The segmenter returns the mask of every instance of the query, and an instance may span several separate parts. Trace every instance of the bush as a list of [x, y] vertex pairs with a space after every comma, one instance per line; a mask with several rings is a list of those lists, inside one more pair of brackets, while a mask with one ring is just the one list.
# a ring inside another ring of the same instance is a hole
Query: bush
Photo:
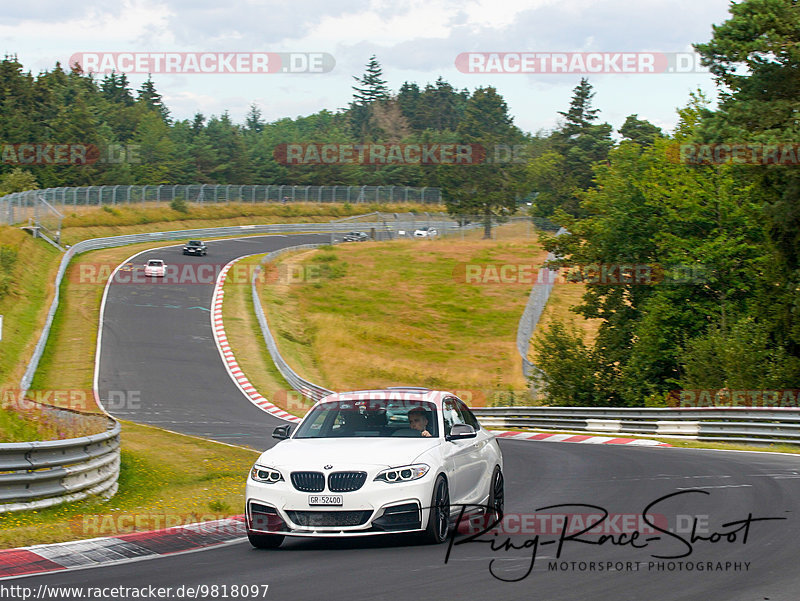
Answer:
[[596, 382], [598, 367], [593, 351], [584, 344], [583, 336], [574, 325], [568, 328], [562, 322], [554, 322], [535, 339], [533, 344], [535, 365], [538, 369], [536, 375], [530, 380], [546, 396], [548, 404], [559, 406], [581, 406], [602, 405], [606, 403], [600, 401]]
[[0, 299], [7, 295], [13, 282], [13, 277], [11, 273], [17, 260], [18, 254], [14, 248], [5, 245], [0, 247]]
[[766, 329], [751, 318], [744, 318], [725, 331], [720, 328], [713, 328], [701, 337], [690, 340], [685, 346], [681, 368], [682, 376], [677, 384], [684, 389], [718, 389], [751, 390], [795, 388], [800, 375], [800, 359], [794, 357], [771, 339]]
[[186, 200], [182, 198], [176, 198], [171, 201], [170, 206], [171, 209], [177, 212], [188, 214], [189, 212], [189, 208], [188, 204]]

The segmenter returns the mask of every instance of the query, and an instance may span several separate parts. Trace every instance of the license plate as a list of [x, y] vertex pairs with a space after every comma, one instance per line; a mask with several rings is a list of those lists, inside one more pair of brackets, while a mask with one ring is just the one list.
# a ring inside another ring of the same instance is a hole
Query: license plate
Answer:
[[309, 505], [339, 505], [339, 506], [343, 504], [343, 497], [340, 495], [309, 495], [308, 501]]

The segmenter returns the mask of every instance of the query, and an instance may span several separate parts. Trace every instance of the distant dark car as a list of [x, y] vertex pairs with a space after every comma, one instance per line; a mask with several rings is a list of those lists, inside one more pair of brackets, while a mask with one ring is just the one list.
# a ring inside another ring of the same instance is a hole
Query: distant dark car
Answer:
[[351, 231], [344, 235], [344, 242], [359, 242], [366, 241], [370, 238], [365, 232], [359, 231]]
[[183, 248], [183, 255], [194, 255], [203, 256], [207, 255], [207, 247], [202, 241], [198, 240], [190, 240]]

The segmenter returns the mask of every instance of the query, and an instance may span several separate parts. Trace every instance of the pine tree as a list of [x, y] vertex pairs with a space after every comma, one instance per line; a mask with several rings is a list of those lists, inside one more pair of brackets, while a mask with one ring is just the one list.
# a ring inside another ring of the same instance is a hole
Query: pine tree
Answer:
[[361, 77], [353, 77], [359, 85], [353, 86], [354, 94], [349, 113], [352, 133], [362, 142], [375, 133], [370, 126], [372, 112], [371, 107], [373, 103], [389, 100], [389, 90], [385, 82], [382, 78], [382, 70], [376, 56], [372, 55], [368, 61], [365, 74]]
[[594, 186], [594, 164], [606, 160], [613, 145], [611, 136], [612, 126], [607, 123], [597, 124], [599, 109], [592, 108], [593, 91], [591, 85], [586, 78], [582, 78], [580, 84], [574, 88], [569, 110], [558, 113], [565, 117], [565, 122], [549, 137], [550, 149], [532, 161], [527, 168], [530, 183], [537, 194], [532, 213], [538, 217], [551, 217], [558, 209], [574, 216], [582, 215], [579, 198], [582, 192]]
[[148, 79], [144, 82], [138, 92], [137, 100], [157, 112], [165, 122], [169, 123], [169, 111], [163, 102], [162, 96], [157, 92], [154, 84], [148, 74]]
[[[520, 189], [520, 179], [519, 166], [512, 163], [493, 162], [495, 150], [500, 146], [512, 146], [523, 139], [521, 133], [514, 125], [506, 103], [493, 87], [477, 88], [466, 104], [464, 117], [458, 127], [459, 141], [463, 144], [472, 144], [473, 154], [484, 154], [483, 158], [476, 155], [473, 163], [461, 165], [442, 165], [438, 171], [449, 212], [458, 216], [475, 215], [482, 220], [484, 227], [484, 238], [491, 238], [493, 220], [502, 220], [516, 210], [516, 197]], [[484, 153], [475, 153], [481, 148]]]
[[567, 119], [565, 124], [560, 131], [561, 136], [568, 139], [584, 130], [596, 120], [599, 109], [595, 109], [591, 108], [592, 101], [595, 95], [587, 78], [582, 78], [580, 83], [573, 91], [573, 97], [569, 108], [567, 112], [559, 111], [558, 113]]
[[245, 126], [248, 131], [258, 134], [264, 131], [265, 123], [262, 118], [262, 112], [258, 106], [254, 103], [250, 105], [250, 107], [245, 122]]
[[367, 63], [365, 73], [361, 78], [354, 76], [353, 77], [359, 85], [352, 88], [354, 91], [353, 104], [360, 105], [367, 105], [373, 102], [389, 99], [389, 91], [386, 81], [382, 79], [382, 69], [375, 55], [372, 55]]
[[123, 73], [118, 75], [113, 71], [104, 77], [101, 84], [101, 89], [103, 97], [112, 102], [121, 104], [127, 106], [132, 106], [134, 102], [126, 75]]
[[661, 129], [646, 120], [642, 120], [638, 119], [638, 114], [628, 115], [622, 127], [620, 127], [619, 132], [623, 137], [636, 143], [642, 146], [649, 146], [653, 144], [655, 139], [663, 136]]

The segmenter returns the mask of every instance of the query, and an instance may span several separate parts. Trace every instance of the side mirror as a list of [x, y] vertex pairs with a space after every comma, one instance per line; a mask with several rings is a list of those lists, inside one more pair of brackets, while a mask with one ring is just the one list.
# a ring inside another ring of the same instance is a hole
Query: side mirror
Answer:
[[273, 438], [281, 440], [289, 438], [291, 431], [292, 425], [285, 425], [283, 426], [279, 426], [274, 429], [272, 435]]
[[478, 435], [472, 426], [467, 424], [454, 424], [451, 429], [450, 433], [446, 437], [447, 441], [460, 440], [474, 438]]

